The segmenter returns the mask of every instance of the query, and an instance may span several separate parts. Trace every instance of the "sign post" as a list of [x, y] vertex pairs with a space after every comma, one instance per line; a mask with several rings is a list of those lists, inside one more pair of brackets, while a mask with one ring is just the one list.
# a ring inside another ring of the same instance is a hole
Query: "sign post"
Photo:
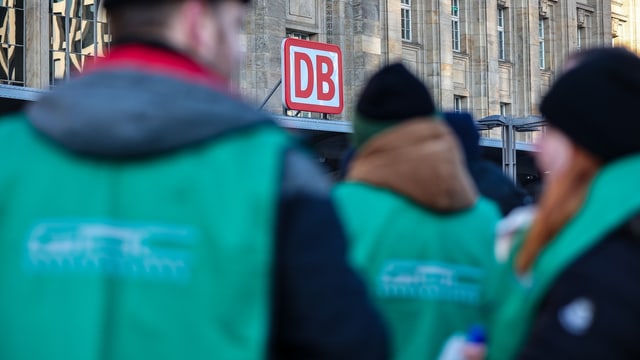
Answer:
[[284, 88], [283, 93], [283, 102], [286, 109], [331, 114], [338, 114], [342, 112], [344, 107], [342, 60], [342, 54], [339, 46], [291, 38], [286, 38], [282, 44], [282, 67]]

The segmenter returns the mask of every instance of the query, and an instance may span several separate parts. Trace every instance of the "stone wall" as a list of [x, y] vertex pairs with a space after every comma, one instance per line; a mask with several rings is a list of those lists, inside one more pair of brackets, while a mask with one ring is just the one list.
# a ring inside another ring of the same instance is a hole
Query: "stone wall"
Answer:
[[[598, 46], [624, 45], [636, 51], [640, 48], [640, 31], [636, 25], [640, 16], [640, 0], [460, 0], [461, 50], [453, 51], [451, 14], [452, 0], [412, 0], [412, 40], [401, 40], [400, 0], [268, 0], [254, 1], [246, 35], [247, 59], [239, 81], [242, 92], [253, 101], [260, 103], [280, 78], [280, 44], [288, 29], [308, 34], [314, 40], [336, 44], [342, 48], [344, 60], [345, 112], [332, 118], [347, 119], [351, 117], [354, 101], [368, 77], [382, 65], [400, 60], [429, 86], [437, 104], [446, 111], [454, 107], [454, 95], [463, 97], [467, 109], [477, 118], [500, 113], [501, 107], [507, 110], [509, 116], [521, 117], [538, 114], [537, 107], [542, 96], [562, 69], [566, 57], [578, 49], [578, 36], [581, 49]], [[498, 60], [498, 8], [504, 8], [506, 56], [504, 60]], [[282, 112], [281, 95], [279, 90], [268, 104], [269, 111]], [[544, 69], [540, 65], [541, 44], [539, 37], [539, 19], [544, 19]], [[616, 25], [620, 23], [624, 25], [618, 35]]]

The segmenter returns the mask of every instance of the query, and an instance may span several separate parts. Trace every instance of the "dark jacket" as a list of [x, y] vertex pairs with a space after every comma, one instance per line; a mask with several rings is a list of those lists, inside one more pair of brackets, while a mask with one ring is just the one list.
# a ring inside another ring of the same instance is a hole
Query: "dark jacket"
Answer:
[[590, 182], [584, 201], [572, 217], [537, 254], [534, 262], [526, 272], [517, 272], [516, 261], [535, 218], [535, 212], [530, 209], [517, 210], [498, 225], [495, 256], [498, 263], [488, 284], [491, 294], [487, 297], [490, 316], [488, 324], [488, 355], [490, 359], [636, 359], [640, 357], [640, 348], [637, 338], [640, 328], [637, 319], [640, 314], [640, 294], [635, 285], [640, 273], [640, 233], [638, 219], [640, 212], [640, 197], [637, 192], [637, 185], [640, 180], [640, 153], [604, 164]]
[[479, 143], [480, 138], [474, 121], [471, 114], [447, 112], [444, 115], [447, 122], [456, 134], [464, 150], [467, 163], [468, 169], [480, 193], [486, 197], [496, 202], [499, 206], [504, 216], [517, 207], [529, 204], [531, 202], [530, 197], [503, 173], [499, 167], [488, 161], [481, 158], [481, 153]]
[[491, 201], [479, 196], [466, 169], [461, 151], [453, 134], [443, 122], [436, 119], [419, 118], [405, 121], [371, 137], [360, 149], [352, 162], [346, 181], [335, 186], [334, 197], [338, 211], [347, 231], [350, 258], [355, 267], [364, 274], [370, 291], [388, 323], [393, 346], [393, 359], [437, 359], [448, 337], [482, 320], [484, 314], [480, 299], [484, 294], [482, 285], [492, 264], [492, 244], [495, 238], [495, 227], [500, 217], [497, 206]]
[[[144, 161], [158, 158], [202, 143], [211, 142], [262, 124], [273, 124], [269, 117], [252, 109], [222, 90], [223, 85], [211, 77], [205, 76], [197, 64], [177, 53], [155, 46], [133, 44], [125, 51], [116, 51], [101, 65], [77, 79], [59, 87], [27, 110], [33, 126], [50, 141], [78, 155], [90, 158]], [[360, 358], [384, 358], [387, 351], [385, 336], [381, 321], [367, 298], [363, 285], [345, 261], [345, 240], [329, 197], [330, 184], [314, 161], [298, 148], [293, 147], [283, 155], [282, 177], [277, 202], [277, 229], [274, 259], [270, 350], [272, 358], [304, 359], [323, 358], [347, 359]], [[243, 159], [237, 159], [239, 167]]]
[[542, 301], [528, 338], [520, 354], [519, 359], [640, 359], [640, 342], [638, 341], [640, 312], [640, 289], [637, 285], [640, 280], [640, 215], [619, 227], [567, 268], [554, 283]]

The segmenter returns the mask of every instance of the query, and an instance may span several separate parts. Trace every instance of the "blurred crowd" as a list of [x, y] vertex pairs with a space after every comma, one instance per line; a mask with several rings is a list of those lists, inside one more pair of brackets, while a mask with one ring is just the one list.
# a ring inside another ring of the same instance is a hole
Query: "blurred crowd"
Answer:
[[353, 118], [352, 146], [343, 163], [340, 182], [331, 182], [302, 142], [277, 126], [269, 116], [243, 101], [232, 89], [229, 80], [240, 62], [242, 24], [250, 0], [105, 0], [115, 42], [109, 55], [66, 84], [60, 85], [20, 112], [0, 119], [0, 276], [0, 359], [432, 359], [436, 360], [523, 359], [640, 359], [640, 291], [633, 286], [640, 277], [640, 125], [635, 105], [640, 103], [640, 57], [622, 48], [596, 48], [574, 54], [542, 100], [539, 110], [548, 125], [534, 158], [546, 178], [537, 202], [480, 155], [478, 130], [471, 115], [438, 109], [427, 86], [400, 63], [386, 65], [373, 74], [359, 95]]

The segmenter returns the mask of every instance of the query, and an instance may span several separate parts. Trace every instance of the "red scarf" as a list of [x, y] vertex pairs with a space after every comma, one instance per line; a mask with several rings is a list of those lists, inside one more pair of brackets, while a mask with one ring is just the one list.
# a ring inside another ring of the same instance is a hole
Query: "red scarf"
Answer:
[[138, 71], [171, 76], [190, 82], [204, 85], [229, 92], [229, 80], [207, 68], [186, 56], [175, 51], [151, 45], [132, 43], [112, 48], [106, 57], [97, 59], [94, 64], [89, 64], [82, 73], [88, 73], [99, 70], [108, 69], [134, 69]]

